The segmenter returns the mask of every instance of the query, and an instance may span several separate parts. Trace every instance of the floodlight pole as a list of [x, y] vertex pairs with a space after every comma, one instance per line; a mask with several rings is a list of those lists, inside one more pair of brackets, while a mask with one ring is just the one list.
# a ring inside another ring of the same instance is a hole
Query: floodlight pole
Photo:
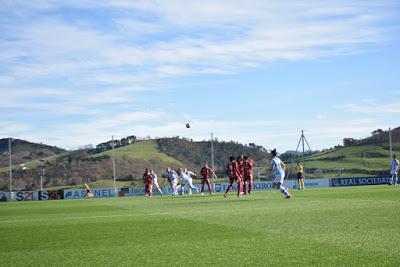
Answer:
[[46, 175], [46, 170], [42, 167], [39, 169], [40, 181], [40, 190], [43, 191], [43, 180], [45, 173]]
[[211, 161], [212, 167], [214, 170], [214, 155], [213, 140], [213, 133], [211, 133]]
[[112, 135], [112, 162], [113, 172], [113, 176], [114, 192], [116, 198], [117, 196], [116, 179], [116, 174], [115, 157], [115, 151], [114, 147], [115, 149], [114, 139], [114, 135]]
[[302, 155], [303, 171], [303, 178], [305, 181], [306, 177], [306, 172], [305, 159], [304, 161], [305, 155], [305, 143], [304, 145], [305, 141], [304, 130], [302, 130], [301, 138], [302, 142]]
[[40, 183], [41, 191], [43, 191], [43, 170], [41, 170], [40, 177]]
[[215, 192], [215, 177], [216, 179], [215, 171], [214, 154], [213, 137], [213, 133], [211, 133], [211, 166], [213, 170], [213, 179], [214, 177], [213, 182], [214, 180], [213, 185], [213, 192]]
[[393, 157], [392, 146], [392, 139], [391, 132], [391, 128], [389, 128], [389, 138], [390, 152], [390, 159], [391, 161]]
[[9, 197], [11, 201], [12, 187], [12, 156], [11, 152], [12, 154], [11, 147], [11, 136], [9, 139], [9, 188], [10, 195]]

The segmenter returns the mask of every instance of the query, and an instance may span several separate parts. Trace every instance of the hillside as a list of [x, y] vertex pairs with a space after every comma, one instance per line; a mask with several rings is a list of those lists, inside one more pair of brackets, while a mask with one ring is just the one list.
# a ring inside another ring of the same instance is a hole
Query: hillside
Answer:
[[[112, 151], [107, 141], [100, 149], [83, 149], [72, 151], [66, 151], [55, 147], [31, 143], [20, 140], [14, 140], [13, 147], [13, 189], [36, 189], [40, 187], [40, 171], [45, 169], [44, 182], [44, 187], [71, 186], [76, 186], [86, 182], [101, 184], [112, 179]], [[140, 140], [133, 138], [128, 142], [120, 142], [120, 146], [115, 149], [116, 161], [116, 176], [118, 181], [136, 184], [141, 183], [142, 174], [145, 168], [153, 168], [161, 177], [168, 165], [173, 168], [187, 167], [197, 173], [205, 162], [211, 163], [211, 145], [209, 141], [194, 142], [184, 138], [165, 138], [149, 140]], [[386, 175], [390, 164], [389, 151], [388, 132], [375, 130], [371, 136], [363, 139], [344, 138], [344, 146], [339, 146], [306, 156], [305, 163], [308, 178], [323, 178]], [[270, 154], [262, 147], [254, 144], [244, 145], [234, 142], [226, 142], [214, 141], [214, 151], [216, 172], [218, 177], [224, 177], [224, 167], [229, 156], [236, 156], [243, 154], [250, 153], [255, 162], [255, 177], [258, 178], [258, 172], [265, 179], [271, 179], [269, 164]], [[2, 153], [3, 164], [0, 168], [0, 190], [8, 190], [8, 156]], [[400, 155], [400, 127], [392, 131], [393, 150]], [[290, 170], [292, 155], [282, 155]], [[8, 139], [2, 139], [2, 152], [6, 147], [8, 151]], [[17, 164], [20, 163], [24, 163], [24, 168]], [[290, 178], [294, 178], [293, 170]]]
[[[162, 138], [157, 140], [159, 150], [177, 159], [193, 170], [199, 170], [206, 161], [211, 165], [211, 146], [210, 141], [193, 142], [187, 139], [173, 138]], [[214, 149], [214, 154], [215, 170], [218, 176], [225, 176], [225, 166], [229, 157], [243, 155], [249, 153], [254, 160], [256, 165], [267, 165], [270, 157], [270, 154], [266, 152], [266, 150], [259, 146], [253, 144], [248, 146], [231, 141], [232, 142], [217, 142], [219, 141], [213, 143]]]
[[[184, 139], [174, 138], [162, 138], [164, 139], [135, 141], [135, 143], [115, 148], [116, 164], [116, 176], [118, 181], [130, 181], [136, 184], [141, 182], [141, 178], [145, 168], [152, 168], [161, 176], [169, 166], [175, 169], [182, 167], [186, 167], [198, 173], [203, 163], [210, 160], [210, 142], [195, 142]], [[85, 182], [92, 182], [112, 179], [112, 150], [99, 152], [95, 149], [83, 149], [62, 153], [37, 160], [23, 162], [27, 169], [21, 169], [18, 165], [13, 165], [13, 188], [18, 189], [34, 189], [40, 187], [40, 170], [45, 169], [44, 187], [67, 186], [79, 185]], [[228, 157], [232, 155], [237, 156], [243, 153], [250, 153], [260, 165], [264, 163], [269, 154], [257, 147], [250, 147], [232, 142], [219, 142], [214, 142], [217, 172], [218, 176], [224, 176], [224, 166]], [[0, 188], [6, 189], [8, 185], [8, 168], [3, 166], [0, 170]]]
[[[81, 149], [79, 150], [71, 151], [39, 160], [28, 161], [23, 164], [29, 168], [24, 170], [15, 164], [13, 167], [13, 185], [15, 189], [32, 189], [40, 187], [40, 169], [45, 169], [44, 187], [53, 186], [77, 185], [85, 182], [89, 182], [112, 179], [112, 150], [98, 153], [91, 149]], [[140, 180], [143, 172], [145, 168], [152, 168], [160, 172], [164, 170], [169, 166], [176, 168], [184, 166], [183, 164], [173, 158], [158, 151], [156, 143], [153, 139], [146, 141], [142, 141], [123, 147], [115, 148], [116, 160], [116, 169], [117, 179], [122, 180]], [[8, 183], [8, 168], [0, 168], [0, 188], [6, 188]]]
[[[358, 140], [349, 138], [344, 139], [352, 139], [353, 144], [349, 145], [340, 146], [309, 156], [305, 157], [305, 164], [308, 171], [307, 177], [347, 177], [366, 176], [387, 175], [391, 162], [390, 155], [389, 136], [388, 131], [374, 131], [370, 137]], [[392, 149], [394, 153], [400, 154], [400, 128], [392, 129]], [[287, 160], [290, 166], [291, 161]], [[348, 141], [344, 140], [345, 145]]]
[[[18, 164], [26, 162], [40, 159], [57, 155], [66, 151], [66, 150], [53, 146], [46, 145], [29, 142], [24, 140], [16, 139], [12, 139], [12, 160], [13, 164]], [[9, 138], [4, 138], [0, 140], [0, 168], [9, 166]]]

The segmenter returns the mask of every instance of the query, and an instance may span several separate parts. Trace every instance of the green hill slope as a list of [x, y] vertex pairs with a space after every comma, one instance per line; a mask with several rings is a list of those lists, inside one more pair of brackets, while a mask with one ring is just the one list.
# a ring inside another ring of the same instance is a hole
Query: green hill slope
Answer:
[[[17, 164], [13, 165], [13, 187], [15, 190], [28, 189], [36, 189], [40, 187], [40, 180], [39, 169], [44, 168], [46, 171], [44, 182], [44, 187], [67, 186], [72, 186], [81, 184], [84, 182], [104, 181], [111, 180], [113, 176], [112, 167], [112, 150], [99, 153], [95, 153], [95, 150], [87, 149], [80, 150], [70, 151], [47, 157], [23, 162], [25, 168], [23, 169]], [[116, 178], [123, 181], [140, 181], [145, 168], [151, 168], [160, 174], [169, 166], [173, 168], [183, 167], [185, 165], [178, 160], [160, 151], [155, 140], [138, 141], [133, 144], [115, 149], [116, 163]], [[8, 188], [8, 167], [0, 168], [0, 190]]]
[[[42, 158], [28, 157], [23, 163], [25, 168], [21, 168], [18, 161], [13, 160], [13, 190], [40, 189], [40, 179], [39, 170], [43, 168], [46, 172], [44, 179], [44, 187], [69, 186], [75, 186], [87, 182], [109, 181], [113, 178], [112, 163], [112, 150], [100, 152], [96, 149], [83, 149], [72, 151], [67, 151], [49, 146], [35, 144], [34, 147], [40, 146], [51, 151], [47, 154], [41, 154]], [[210, 141], [195, 142], [181, 138], [163, 138], [159, 139], [136, 141], [132, 144], [115, 148], [116, 164], [116, 176], [119, 181], [140, 183], [144, 168], [153, 168], [160, 176], [168, 166], [176, 169], [184, 166], [198, 173], [204, 162], [210, 162]], [[318, 178], [386, 175], [390, 164], [388, 134], [384, 131], [374, 131], [372, 136], [361, 140], [352, 140], [352, 144], [327, 150], [304, 158], [308, 178]], [[262, 147], [254, 144], [244, 145], [234, 142], [222, 142], [214, 141], [215, 165], [218, 177], [224, 177], [224, 167], [229, 156], [237, 156], [241, 154], [250, 153], [257, 167], [255, 171], [255, 178], [258, 179], [258, 172], [264, 180], [272, 178], [269, 168], [270, 154]], [[0, 167], [0, 190], [8, 190], [8, 167]], [[400, 152], [400, 128], [393, 129], [393, 152]], [[291, 165], [291, 158], [285, 154], [281, 156], [288, 165], [289, 170]], [[25, 146], [20, 146], [15, 152], [23, 155], [29, 152], [21, 148]], [[294, 178], [293, 170], [291, 177]]]
[[[167, 164], [182, 165], [182, 163], [174, 158], [164, 153], [160, 152], [156, 140], [148, 140], [144, 141], [141, 141], [127, 146], [121, 147], [115, 149], [115, 155], [117, 159], [122, 157], [126, 157], [136, 159], [142, 159], [146, 161], [160, 161]], [[91, 158], [97, 158], [106, 156], [111, 157], [112, 155], [112, 149], [107, 151], [103, 152], [92, 155]]]
[[[13, 164], [19, 164], [27, 162], [41, 159], [58, 155], [65, 152], [65, 150], [57, 147], [48, 145], [29, 142], [24, 140], [16, 139], [12, 139], [11, 147], [12, 149], [12, 160]], [[0, 168], [9, 166], [9, 138], [5, 138], [0, 140]]]
[[[388, 132], [383, 131], [370, 137], [356, 141], [354, 145], [339, 147], [309, 156], [305, 158], [305, 164], [308, 171], [307, 177], [312, 178], [310, 177], [318, 178], [322, 177], [326, 178], [333, 177], [346, 177], [367, 176], [388, 175], [391, 162]], [[392, 152], [400, 155], [400, 127], [392, 130]], [[288, 160], [289, 166], [292, 165], [290, 160]]]

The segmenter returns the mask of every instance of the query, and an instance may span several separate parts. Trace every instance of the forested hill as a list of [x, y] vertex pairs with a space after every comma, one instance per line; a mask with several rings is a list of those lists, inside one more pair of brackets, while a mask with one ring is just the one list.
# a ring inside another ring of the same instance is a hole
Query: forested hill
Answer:
[[[384, 144], [389, 145], [389, 131], [387, 130], [378, 129], [371, 132], [371, 136], [365, 138], [359, 139], [355, 139], [350, 137], [348, 138], [344, 138], [343, 140], [343, 144], [344, 146], [355, 145], [380, 145]], [[400, 141], [400, 127], [391, 130], [391, 134], [392, 142], [396, 143]]]
[[[194, 142], [187, 139], [173, 138], [162, 138], [156, 140], [160, 151], [182, 162], [193, 169], [200, 169], [203, 164], [207, 161], [211, 166], [211, 142], [209, 141]], [[238, 157], [239, 155], [243, 155], [249, 153], [256, 163], [258, 165], [267, 164], [270, 155], [263, 146], [258, 146], [254, 144], [245, 145], [234, 142], [220, 142], [213, 142], [214, 156], [214, 160], [217, 173], [223, 174], [225, 166], [230, 156]]]
[[[45, 169], [44, 187], [57, 186], [79, 185], [88, 181], [112, 180], [112, 153], [110, 141], [97, 145], [95, 149], [84, 149], [68, 151], [52, 146], [14, 139], [12, 143], [13, 185], [14, 190], [31, 189], [36, 189], [40, 187], [40, 173]], [[116, 159], [116, 176], [118, 180], [127, 182], [140, 183], [144, 168], [153, 168], [161, 177], [168, 166], [174, 168], [187, 167], [197, 173], [205, 162], [211, 163], [211, 141], [203, 141], [197, 142], [183, 138], [139, 139], [134, 136], [130, 136], [116, 141], [115, 151]], [[344, 138], [342, 146], [313, 153], [305, 158], [305, 162], [309, 178], [348, 176], [362, 176], [385, 175], [390, 167], [388, 132], [379, 129], [372, 132], [371, 136], [363, 139]], [[263, 176], [269, 178], [269, 165], [270, 155], [264, 147], [253, 144], [244, 145], [233, 141], [225, 142], [215, 140], [214, 144], [214, 158], [217, 175], [223, 178], [225, 165], [229, 157], [249, 153], [255, 161], [255, 165], [263, 167], [260, 171]], [[0, 139], [0, 190], [6, 190], [8, 186], [8, 139]], [[400, 156], [400, 127], [392, 130], [393, 151]], [[291, 156], [286, 159], [287, 163], [291, 162]], [[284, 160], [285, 155], [281, 155]], [[292, 164], [288, 164], [289, 169]]]
[[[66, 150], [53, 146], [42, 144], [34, 143], [27, 141], [19, 139], [11, 139], [12, 151], [12, 160], [13, 164], [20, 164], [26, 162], [43, 158], [56, 155], [66, 151]], [[9, 165], [9, 138], [4, 138], [0, 140], [0, 168], [5, 167]]]
[[[17, 144], [21, 141], [14, 141], [13, 146], [13, 189], [36, 189], [40, 187], [40, 173], [45, 170], [44, 187], [78, 185], [88, 181], [112, 180], [112, 151], [108, 142], [99, 145], [94, 149], [82, 149], [71, 151], [66, 151], [45, 145], [39, 146], [42, 150], [37, 150], [37, 144], [27, 143], [22, 147]], [[118, 142], [115, 149], [116, 163], [116, 174], [117, 180], [124, 181], [140, 182], [145, 168], [153, 168], [161, 177], [167, 167], [177, 168], [187, 167], [198, 174], [203, 164], [208, 161], [211, 166], [211, 141], [196, 142], [180, 138], [169, 138], [140, 140], [132, 137], [128, 141]], [[224, 176], [224, 168], [229, 156], [238, 156], [249, 152], [258, 165], [266, 165], [270, 156], [263, 147], [253, 144], [245, 145], [234, 142], [224, 142], [214, 141], [215, 164], [217, 176]], [[0, 170], [0, 190], [8, 188], [8, 162]], [[30, 155], [25, 158], [20, 156], [16, 159], [16, 155]], [[39, 157], [38, 153], [44, 157]]]
[[[389, 132], [378, 129], [371, 132], [371, 136], [360, 139], [356, 139], [349, 137], [343, 139], [343, 145], [338, 146], [318, 152], [314, 151], [313, 155], [308, 155], [305, 159], [305, 164], [308, 171], [308, 177], [354, 177], [377, 176], [383, 176], [388, 175], [391, 161], [390, 154]], [[396, 128], [391, 131], [392, 147], [392, 153], [396, 154], [400, 158], [400, 128]], [[294, 156], [290, 155], [285, 158], [289, 163]]]

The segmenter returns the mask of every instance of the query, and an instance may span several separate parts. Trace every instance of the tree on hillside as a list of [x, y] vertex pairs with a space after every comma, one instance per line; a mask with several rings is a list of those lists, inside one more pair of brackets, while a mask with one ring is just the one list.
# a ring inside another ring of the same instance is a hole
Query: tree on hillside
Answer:
[[383, 130], [381, 129], [376, 129], [378, 130], [374, 130], [371, 134], [374, 136], [378, 135], [383, 133]]
[[349, 146], [357, 144], [358, 140], [357, 140], [353, 138], [344, 138], [343, 141], [343, 146]]

